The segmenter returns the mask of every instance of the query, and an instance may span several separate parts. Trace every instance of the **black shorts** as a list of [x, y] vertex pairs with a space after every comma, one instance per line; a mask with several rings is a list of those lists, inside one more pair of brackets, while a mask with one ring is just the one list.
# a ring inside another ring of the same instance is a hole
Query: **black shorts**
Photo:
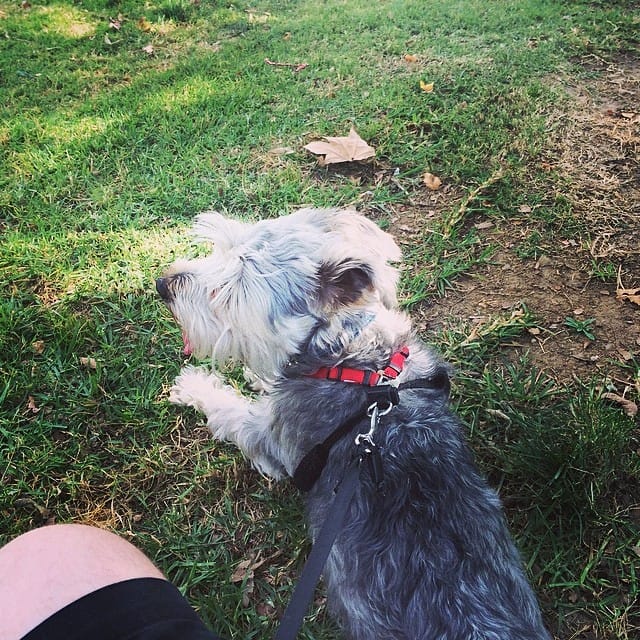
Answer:
[[175, 586], [164, 580], [153, 578], [139, 578], [112, 584], [91, 593], [64, 607], [27, 634], [22, 640], [220, 640], [210, 632]]

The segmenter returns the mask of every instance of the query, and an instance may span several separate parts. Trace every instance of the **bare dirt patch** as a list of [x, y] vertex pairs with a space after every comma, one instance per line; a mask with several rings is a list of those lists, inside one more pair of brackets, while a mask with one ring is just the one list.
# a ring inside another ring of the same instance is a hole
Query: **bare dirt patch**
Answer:
[[[542, 159], [550, 175], [561, 175], [562, 195], [568, 202], [577, 228], [588, 230], [575, 235], [551, 232], [525, 208], [508, 221], [479, 225], [480, 243], [497, 247], [489, 264], [479, 266], [455, 282], [455, 287], [435, 303], [417, 310], [418, 317], [433, 330], [455, 318], [478, 324], [523, 302], [537, 318], [540, 327], [512, 348], [528, 352], [533, 364], [563, 383], [578, 379], [599, 378], [620, 394], [637, 396], [640, 392], [636, 363], [640, 360], [640, 306], [617, 295], [620, 289], [640, 288], [640, 63], [628, 59], [609, 64], [595, 58], [587, 60], [593, 79], [579, 84], [556, 78], [571, 96], [564, 111], [555, 115], [556, 130]], [[431, 211], [405, 211], [393, 222], [394, 232], [402, 234], [403, 225], [416, 229], [418, 217], [423, 216], [423, 227], [441, 206], [452, 206], [445, 192], [433, 199]], [[587, 325], [595, 340], [566, 325], [567, 317]]]

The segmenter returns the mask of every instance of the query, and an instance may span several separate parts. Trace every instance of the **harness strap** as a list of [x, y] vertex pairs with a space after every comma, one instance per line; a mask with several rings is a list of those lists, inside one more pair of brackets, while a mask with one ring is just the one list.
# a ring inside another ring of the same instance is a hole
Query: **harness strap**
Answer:
[[344, 478], [341, 482], [331, 507], [330, 517], [326, 519], [311, 550], [289, 603], [284, 613], [273, 640], [295, 640], [313, 596], [314, 591], [334, 542], [341, 530], [352, 498], [358, 485], [361, 465], [361, 459], [356, 457], [348, 468]]
[[302, 459], [293, 473], [292, 481], [299, 490], [307, 492], [311, 489], [320, 476], [328, 458], [329, 453], [334, 444], [349, 433], [362, 419], [366, 412], [367, 407], [374, 403], [380, 404], [385, 403], [395, 407], [399, 402], [399, 392], [406, 390], [419, 389], [445, 389], [448, 393], [449, 381], [447, 373], [442, 370], [427, 378], [421, 378], [408, 381], [395, 386], [387, 384], [374, 387], [366, 388], [367, 401], [355, 412], [353, 416], [335, 430], [323, 441], [313, 447]]
[[295, 486], [302, 492], [308, 492], [313, 486], [321, 474], [326, 464], [330, 450], [336, 442], [349, 433], [362, 419], [367, 407], [363, 405], [351, 418], [336, 429], [323, 441], [312, 448], [303, 458], [296, 468], [293, 475], [292, 480]]

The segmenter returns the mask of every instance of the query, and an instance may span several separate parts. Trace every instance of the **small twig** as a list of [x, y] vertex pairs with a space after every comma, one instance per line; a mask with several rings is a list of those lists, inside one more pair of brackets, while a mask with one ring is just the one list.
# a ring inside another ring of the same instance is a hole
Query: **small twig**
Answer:
[[502, 178], [505, 172], [504, 167], [500, 167], [497, 171], [492, 174], [487, 180], [471, 191], [463, 201], [459, 208], [446, 222], [443, 233], [443, 237], [448, 238], [451, 234], [455, 226], [465, 218], [470, 203], [477, 198], [480, 194]]
[[290, 67], [296, 73], [304, 69], [309, 66], [307, 62], [299, 63], [289, 63], [272, 61], [266, 57], [264, 61], [267, 65], [281, 67]]

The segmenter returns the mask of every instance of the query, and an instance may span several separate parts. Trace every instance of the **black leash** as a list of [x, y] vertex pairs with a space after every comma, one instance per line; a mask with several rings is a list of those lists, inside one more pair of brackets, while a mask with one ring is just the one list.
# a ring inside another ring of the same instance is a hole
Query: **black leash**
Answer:
[[293, 483], [302, 491], [309, 491], [324, 469], [331, 448], [340, 439], [348, 434], [367, 415], [371, 420], [369, 433], [360, 433], [354, 440], [360, 452], [347, 468], [332, 504], [330, 516], [326, 519], [313, 545], [292, 596], [277, 629], [274, 640], [295, 640], [314, 594], [315, 589], [334, 543], [341, 530], [352, 499], [358, 485], [363, 461], [369, 462], [373, 479], [379, 489], [383, 487], [381, 451], [375, 444], [374, 434], [380, 418], [399, 403], [399, 391], [415, 389], [445, 389], [448, 393], [449, 379], [445, 371], [440, 371], [428, 378], [412, 380], [396, 386], [385, 384], [367, 388], [367, 402], [346, 422], [331, 433], [325, 440], [314, 447], [303, 458], [294, 472]]
[[361, 459], [356, 457], [349, 467], [339, 487], [331, 507], [331, 516], [326, 519], [310, 552], [291, 599], [277, 629], [274, 640], [295, 640], [313, 596], [314, 591], [331, 550], [334, 542], [341, 530], [352, 498], [358, 485], [361, 465]]

